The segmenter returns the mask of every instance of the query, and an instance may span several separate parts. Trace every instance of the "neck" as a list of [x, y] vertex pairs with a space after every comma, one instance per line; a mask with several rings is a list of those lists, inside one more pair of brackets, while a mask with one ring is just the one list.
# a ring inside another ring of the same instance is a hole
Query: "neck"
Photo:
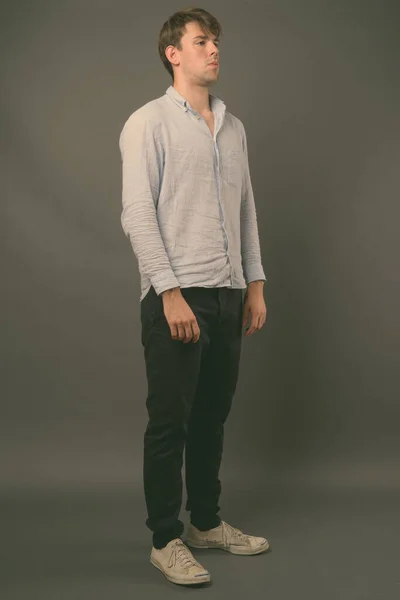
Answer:
[[201, 114], [205, 114], [211, 112], [209, 93], [208, 87], [200, 86], [194, 86], [180, 82], [174, 82], [173, 86], [189, 103], [192, 108], [196, 111]]

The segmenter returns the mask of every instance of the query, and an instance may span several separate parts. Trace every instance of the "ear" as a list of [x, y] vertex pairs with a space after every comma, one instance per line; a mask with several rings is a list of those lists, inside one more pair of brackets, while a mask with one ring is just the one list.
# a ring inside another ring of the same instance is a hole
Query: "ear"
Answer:
[[170, 63], [175, 66], [178, 66], [179, 62], [177, 62], [178, 56], [176, 47], [175, 47], [171, 45], [165, 49], [165, 54]]

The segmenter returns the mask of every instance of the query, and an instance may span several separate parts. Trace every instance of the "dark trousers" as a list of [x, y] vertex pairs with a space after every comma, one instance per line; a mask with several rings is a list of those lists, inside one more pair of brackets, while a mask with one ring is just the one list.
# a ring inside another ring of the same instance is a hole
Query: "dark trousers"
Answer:
[[181, 537], [185, 525], [178, 519], [182, 503], [182, 477], [183, 455], [185, 453], [185, 479], [187, 495], [186, 511], [190, 511], [190, 522], [199, 529], [205, 530], [218, 526], [221, 522], [218, 503], [221, 491], [219, 472], [223, 452], [224, 424], [230, 411], [238, 379], [241, 348], [243, 297], [241, 289], [193, 287], [180, 289], [196, 318], [200, 329], [200, 337], [197, 343], [172, 340], [170, 328], [164, 314], [163, 301], [152, 286], [141, 303], [142, 338], [148, 385], [146, 404], [149, 419], [144, 436], [144, 460], [143, 469], [144, 489], [148, 515], [146, 525], [153, 533], [153, 546], [161, 548], [174, 538]]

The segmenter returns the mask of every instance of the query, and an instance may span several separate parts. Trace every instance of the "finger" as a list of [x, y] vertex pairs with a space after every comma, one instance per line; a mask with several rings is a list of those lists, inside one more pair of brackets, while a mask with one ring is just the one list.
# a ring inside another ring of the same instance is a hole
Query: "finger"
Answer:
[[255, 324], [252, 324], [247, 335], [250, 335], [256, 331], [261, 329], [261, 328], [263, 324], [263, 318], [261, 314], [255, 322]]
[[261, 314], [256, 320], [253, 319], [250, 327], [246, 333], [246, 336], [252, 335], [255, 331], [261, 328], [260, 322], [262, 318]]
[[253, 324], [251, 324], [249, 328], [246, 332], [245, 335], [248, 336], [252, 334], [254, 332], [255, 328]]
[[194, 335], [192, 340], [194, 344], [195, 343], [199, 340], [200, 334], [200, 330], [198, 325], [196, 321], [192, 324], [192, 328]]
[[184, 343], [188, 343], [192, 340], [193, 334], [191, 323], [190, 322], [186, 324], [185, 324], [184, 328], [185, 332], [185, 336]]
[[179, 340], [183, 340], [185, 337], [185, 332], [184, 328], [182, 324], [178, 324], [177, 326], [178, 330], [178, 338]]
[[196, 327], [196, 323], [193, 323], [192, 326], [193, 335], [192, 339], [192, 343], [196, 343], [198, 341], [199, 337], [199, 329], [197, 325]]

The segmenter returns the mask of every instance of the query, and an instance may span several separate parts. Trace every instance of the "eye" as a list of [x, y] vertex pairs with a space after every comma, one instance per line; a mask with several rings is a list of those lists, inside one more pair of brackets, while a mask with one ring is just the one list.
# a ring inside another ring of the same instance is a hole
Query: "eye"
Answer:
[[[205, 44], [205, 40], [202, 40], [197, 43], [199, 44]], [[219, 46], [219, 41], [217, 40], [213, 42], [215, 43], [214, 44], [217, 46]]]

